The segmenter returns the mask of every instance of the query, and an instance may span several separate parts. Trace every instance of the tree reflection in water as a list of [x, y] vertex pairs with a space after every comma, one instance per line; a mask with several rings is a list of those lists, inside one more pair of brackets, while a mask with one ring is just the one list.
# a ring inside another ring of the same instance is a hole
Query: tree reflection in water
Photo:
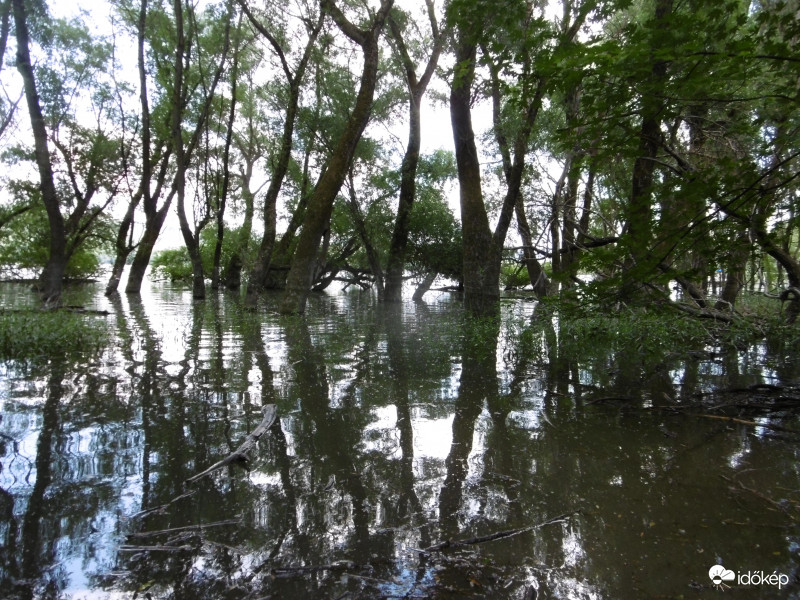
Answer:
[[[579, 353], [554, 318], [523, 302], [507, 303], [500, 319], [472, 321], [444, 297], [429, 305], [377, 306], [368, 295], [315, 296], [303, 319], [244, 311], [234, 296], [193, 303], [184, 292], [156, 286], [147, 300], [96, 297], [99, 307], [110, 309], [118, 340], [99, 355], [27, 365], [5, 364], [0, 392], [2, 469], [0, 473], [0, 590], [9, 598], [69, 597], [236, 598], [281, 597], [500, 597], [581, 598], [703, 597], [711, 591], [707, 568], [721, 561], [727, 568], [796, 573], [798, 487], [796, 435], [780, 429], [800, 428], [789, 405], [797, 398], [795, 349], [775, 343], [746, 349], [700, 348], [678, 355], [643, 356], [632, 348], [613, 350], [588, 339]], [[276, 404], [280, 419], [261, 439], [247, 467], [229, 466], [188, 485], [186, 479], [233, 451], [258, 423], [267, 404]], [[707, 418], [720, 404], [737, 405], [763, 395], [764, 412], [736, 412], [737, 421]], [[747, 589], [748, 598], [777, 597], [775, 588]]]

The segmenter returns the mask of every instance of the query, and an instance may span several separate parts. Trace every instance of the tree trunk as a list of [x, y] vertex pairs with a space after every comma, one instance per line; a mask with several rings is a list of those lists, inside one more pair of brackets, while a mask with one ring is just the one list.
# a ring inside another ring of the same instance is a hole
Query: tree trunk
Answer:
[[128, 207], [119, 227], [115, 244], [116, 253], [115, 259], [109, 279], [105, 289], [105, 295], [110, 296], [118, 290], [119, 285], [128, 257], [134, 248], [132, 240], [134, 216], [136, 208], [141, 198], [141, 193], [137, 193], [129, 202]]
[[421, 94], [412, 89], [409, 96], [409, 130], [407, 148], [402, 162], [400, 192], [397, 211], [387, 263], [385, 292], [384, 299], [388, 302], [400, 302], [402, 298], [403, 277], [405, 266], [406, 253], [408, 242], [410, 217], [416, 193], [416, 177], [421, 141], [421, 127], [420, 102], [424, 92], [424, 88]]
[[241, 285], [241, 272], [244, 265], [244, 257], [248, 254], [252, 232], [252, 225], [254, 214], [254, 195], [249, 188], [252, 177], [253, 167], [253, 160], [247, 157], [245, 171], [241, 175], [241, 195], [245, 205], [243, 224], [239, 230], [232, 254], [225, 269], [225, 287], [230, 290], [238, 290]]
[[[151, 141], [151, 116], [149, 106], [145, 49], [145, 41], [148, 0], [141, 0], [137, 28], [137, 64], [140, 87], [139, 92], [142, 122], [141, 126], [142, 146], [142, 168], [140, 187], [146, 222], [145, 229], [134, 256], [125, 290], [127, 294], [139, 294], [146, 270], [167, 211], [174, 195], [170, 194], [161, 210], [157, 210], [156, 203], [165, 182], [167, 162], [171, 154], [171, 147], [162, 158], [156, 194], [152, 194], [151, 183], [153, 168]], [[118, 248], [117, 262], [121, 258]], [[113, 282], [113, 278], [109, 283], [109, 288]], [[129, 205], [129, 210], [136, 207]], [[119, 235], [122, 236], [122, 227]]]
[[211, 280], [211, 290], [219, 290], [221, 274], [221, 261], [225, 230], [224, 217], [230, 183], [230, 151], [233, 140], [233, 131], [236, 114], [239, 61], [239, 44], [241, 37], [241, 14], [240, 12], [236, 33], [236, 41], [233, 56], [233, 61], [230, 78], [231, 92], [231, 97], [227, 123], [223, 154], [223, 174], [222, 185], [216, 210], [216, 235]]
[[184, 65], [186, 58], [186, 49], [183, 22], [183, 0], [174, 0], [173, 6], [176, 30], [176, 42], [171, 109], [171, 129], [172, 143], [175, 150], [177, 172], [175, 176], [174, 188], [177, 196], [177, 213], [179, 218], [180, 228], [191, 261], [193, 274], [193, 299], [205, 299], [205, 286], [202, 262], [200, 257], [199, 242], [199, 227], [196, 236], [186, 217], [185, 204], [186, 159], [182, 128], [183, 106], [182, 100]]
[[531, 232], [527, 217], [524, 210], [523, 197], [520, 195], [515, 206], [515, 211], [517, 222], [517, 229], [523, 245], [523, 251], [524, 261], [529, 277], [530, 282], [537, 299], [543, 299], [549, 295], [551, 283], [537, 257], [535, 251]]
[[174, 188], [169, 194], [164, 204], [154, 217], [150, 219], [146, 222], [144, 233], [137, 247], [136, 253], [130, 268], [125, 292], [128, 294], [139, 294], [140, 292], [146, 270], [149, 265], [153, 250], [159, 236], [168, 211], [175, 193]]
[[[490, 273], [496, 270], [498, 280], [491, 284], [487, 281], [486, 286], [492, 285], [497, 291], [496, 304], [499, 299], [499, 274], [501, 269], [502, 249], [512, 218], [516, 215], [519, 232], [523, 239], [525, 261], [529, 276], [537, 295], [546, 295], [549, 291], [550, 283], [537, 260], [521, 194], [521, 189], [529, 138], [538, 115], [542, 97], [545, 89], [545, 80], [541, 78], [536, 79], [536, 86], [521, 117], [521, 125], [514, 128], [513, 144], [509, 142], [505, 125], [501, 119], [502, 105], [502, 96], [499, 65], [489, 64], [492, 88], [494, 134], [501, 154], [504, 176], [506, 184], [506, 192], [496, 228], [492, 238], [493, 247], [484, 260], [496, 262], [486, 271]], [[527, 71], [530, 64], [529, 56], [525, 55], [523, 69]], [[488, 307], [480, 308], [478, 312], [491, 312]], [[471, 62], [474, 66], [475, 55], [473, 50]], [[451, 119], [452, 117], [452, 92], [451, 94]], [[481, 209], [485, 215], [486, 210], [484, 205]], [[466, 98], [458, 98], [462, 104]], [[470, 76], [474, 78], [474, 69]], [[469, 304], [465, 294], [465, 303]], [[474, 150], [474, 139], [472, 145]]]
[[431, 272], [426, 274], [422, 281], [418, 285], [411, 299], [415, 302], [421, 302], [425, 293], [429, 291], [431, 287], [437, 276], [437, 272]]
[[357, 144], [369, 120], [376, 83], [379, 54], [378, 40], [387, 14], [394, 0], [383, 0], [381, 7], [373, 22], [371, 29], [367, 31], [360, 31], [351, 24], [331, 1], [323, 3], [343, 32], [361, 46], [364, 58], [361, 82], [355, 105], [331, 158], [309, 200], [302, 229], [287, 278], [286, 289], [279, 308], [281, 314], [299, 314], [304, 312], [308, 295], [311, 288], [320, 240], [331, 215], [334, 201], [345, 179]]
[[409, 129], [407, 146], [401, 168], [401, 181], [397, 212], [387, 262], [384, 296], [385, 302], [400, 302], [402, 298], [402, 291], [409, 232], [409, 221], [416, 193], [416, 178], [421, 142], [421, 102], [438, 61], [443, 39], [439, 32], [431, 0], [426, 0], [434, 39], [434, 45], [424, 73], [418, 82], [414, 65], [411, 60], [398, 25], [392, 18], [389, 22], [393, 38], [396, 42], [406, 73], [406, 78], [409, 91]]
[[17, 44], [17, 68], [23, 80], [24, 88], [34, 140], [35, 157], [40, 179], [40, 189], [48, 218], [50, 239], [48, 260], [39, 278], [38, 288], [43, 301], [47, 305], [57, 305], [60, 301], [67, 259], [65, 225], [54, 181], [46, 130], [29, 51], [30, 40], [24, 0], [13, 0], [13, 7]]
[[716, 310], [727, 310], [732, 311], [739, 294], [744, 284], [744, 280], [747, 262], [750, 248], [749, 243], [749, 237], [746, 231], [742, 231], [738, 236], [731, 251], [730, 259], [726, 266], [725, 281], [715, 306]]
[[[625, 238], [629, 254], [621, 293], [625, 297], [632, 297], [650, 270], [650, 251], [653, 223], [652, 190], [657, 156], [661, 138], [661, 127], [663, 103], [661, 95], [667, 72], [667, 61], [654, 59], [647, 87], [641, 98], [641, 119], [638, 154], [634, 163], [630, 199], [626, 209], [625, 220]], [[658, 32], [667, 28], [667, 20], [672, 10], [673, 0], [656, 0], [653, 26]], [[654, 57], [662, 48], [654, 44], [650, 51]], [[661, 34], [661, 44], [665, 43]]]
[[365, 220], [359, 205], [355, 190], [355, 186], [352, 169], [351, 167], [348, 177], [349, 206], [354, 225], [366, 253], [371, 272], [375, 280], [375, 285], [378, 295], [378, 301], [382, 303], [385, 299], [384, 274], [381, 265], [378, 251], [372, 243], [366, 227]]
[[277, 202], [290, 161], [294, 131], [300, 97], [302, 81], [318, 35], [323, 25], [325, 11], [321, 9], [318, 21], [310, 33], [303, 55], [294, 74], [290, 70], [280, 43], [255, 18], [243, 2], [242, 6], [251, 22], [268, 41], [280, 59], [289, 88], [289, 98], [279, 152], [264, 202], [264, 232], [257, 256], [250, 273], [246, 297], [246, 305], [252, 307], [256, 306], [258, 293], [265, 288], [276, 240]]
[[451, 88], [450, 101], [450, 111], [458, 174], [463, 241], [464, 302], [467, 310], [476, 315], [493, 314], [498, 310], [500, 293], [499, 280], [501, 252], [495, 247], [482, 195], [480, 164], [475, 143], [471, 114], [472, 85], [474, 80], [477, 48], [475, 44], [464, 39], [468, 36], [459, 30], [456, 43], [455, 54], [457, 68]]

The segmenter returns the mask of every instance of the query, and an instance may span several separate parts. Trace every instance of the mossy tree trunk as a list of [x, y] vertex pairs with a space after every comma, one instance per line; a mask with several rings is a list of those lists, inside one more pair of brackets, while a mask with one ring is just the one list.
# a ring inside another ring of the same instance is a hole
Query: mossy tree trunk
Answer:
[[361, 47], [364, 60], [359, 91], [352, 111], [334, 149], [333, 153], [309, 199], [301, 231], [287, 278], [285, 291], [279, 309], [282, 314], [303, 314], [312, 282], [317, 261], [317, 253], [321, 239], [331, 215], [334, 201], [347, 175], [356, 146], [366, 126], [370, 116], [377, 79], [377, 71], [379, 55], [378, 41], [388, 12], [394, 0], [383, 0], [381, 7], [373, 19], [370, 29], [363, 31], [348, 21], [332, 0], [325, 0], [322, 5], [345, 35]]

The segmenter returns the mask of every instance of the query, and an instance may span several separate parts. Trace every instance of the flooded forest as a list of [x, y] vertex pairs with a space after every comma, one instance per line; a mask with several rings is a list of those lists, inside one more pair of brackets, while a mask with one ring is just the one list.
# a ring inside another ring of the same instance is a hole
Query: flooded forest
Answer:
[[0, 476], [0, 598], [60, 600], [330, 598], [479, 598], [601, 600], [744, 598], [800, 598], [800, 147], [800, 0], [102, 0], [0, 0]]

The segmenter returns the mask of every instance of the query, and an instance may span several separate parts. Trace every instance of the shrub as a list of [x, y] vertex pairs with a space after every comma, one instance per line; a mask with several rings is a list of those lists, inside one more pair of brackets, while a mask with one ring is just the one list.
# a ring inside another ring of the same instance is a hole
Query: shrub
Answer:
[[155, 254], [151, 261], [151, 270], [153, 278], [158, 279], [164, 279], [174, 282], [191, 282], [192, 278], [192, 267], [188, 253], [185, 247], [174, 249], [169, 249], [160, 251]]

